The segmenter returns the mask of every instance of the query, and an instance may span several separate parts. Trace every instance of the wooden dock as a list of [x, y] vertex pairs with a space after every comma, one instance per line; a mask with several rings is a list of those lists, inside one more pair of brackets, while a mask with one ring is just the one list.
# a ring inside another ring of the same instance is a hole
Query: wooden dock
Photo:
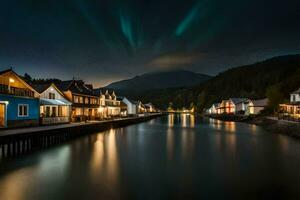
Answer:
[[93, 121], [77, 123], [66, 124], [50, 126], [45, 126], [25, 128], [14, 129], [0, 130], [0, 159], [20, 155], [37, 150], [47, 148], [51, 146], [60, 144], [86, 134], [96, 133], [102, 131], [108, 130], [114, 128], [125, 126], [142, 122], [161, 116], [163, 114], [157, 113], [159, 114], [149, 114], [144, 116], [138, 117], [133, 117], [116, 119], [101, 121]]

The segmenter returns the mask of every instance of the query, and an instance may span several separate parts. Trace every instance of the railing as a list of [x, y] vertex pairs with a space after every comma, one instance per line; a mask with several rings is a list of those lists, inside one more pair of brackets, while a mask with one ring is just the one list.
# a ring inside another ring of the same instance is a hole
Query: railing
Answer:
[[49, 124], [53, 124], [66, 123], [70, 122], [70, 118], [68, 117], [42, 117], [41, 119], [41, 123], [44, 125]]
[[0, 84], [0, 93], [3, 94], [7, 94], [17, 96], [34, 97], [34, 92], [30, 90], [22, 88], [10, 87], [10, 90], [8, 86], [9, 85], [6, 85]]

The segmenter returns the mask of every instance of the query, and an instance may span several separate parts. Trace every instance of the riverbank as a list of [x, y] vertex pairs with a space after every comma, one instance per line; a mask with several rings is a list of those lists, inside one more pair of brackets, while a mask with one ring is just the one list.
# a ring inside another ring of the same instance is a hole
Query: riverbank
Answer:
[[262, 116], [252, 116], [232, 115], [207, 115], [207, 117], [208, 117], [224, 121], [229, 121], [242, 122], [256, 125], [261, 127], [269, 132], [286, 135], [299, 139], [300, 139], [300, 123], [284, 120], [278, 120], [278, 119], [274, 117]]
[[164, 114], [158, 113], [154, 114], [150, 114], [142, 116], [116, 119], [101, 121], [94, 121], [79, 123], [75, 123], [52, 126], [35, 127], [18, 129], [4, 130], [0, 132], [0, 158], [12, 156], [21, 154], [29, 152], [35, 150], [47, 148], [54, 145], [60, 144], [69, 140], [85, 135], [99, 132], [111, 129], [112, 128], [116, 128], [147, 121], [154, 118], [162, 116]]

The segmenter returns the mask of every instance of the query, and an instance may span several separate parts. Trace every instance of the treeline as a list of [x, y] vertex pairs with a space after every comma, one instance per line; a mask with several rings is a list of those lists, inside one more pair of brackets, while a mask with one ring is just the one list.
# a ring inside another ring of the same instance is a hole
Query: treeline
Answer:
[[137, 97], [146, 101], [150, 101], [161, 108], [166, 108], [171, 103], [176, 108], [188, 107], [192, 104], [196, 105], [197, 110], [200, 112], [205, 108], [209, 107], [213, 103], [232, 97], [244, 97], [254, 99], [258, 99], [268, 97], [273, 109], [277, 107], [278, 103], [288, 100], [289, 93], [299, 88], [300, 86], [300, 55], [292, 55], [286, 56], [277, 57], [261, 62], [245, 66], [233, 68], [221, 73], [215, 77], [202, 84], [191, 88], [169, 89], [165, 90], [149, 91]]
[[60, 79], [52, 78], [44, 79], [40, 78], [36, 79], [31, 77], [29, 74], [25, 73], [24, 76], [21, 77], [28, 83], [33, 84], [45, 84], [56, 83], [60, 83], [61, 81]]

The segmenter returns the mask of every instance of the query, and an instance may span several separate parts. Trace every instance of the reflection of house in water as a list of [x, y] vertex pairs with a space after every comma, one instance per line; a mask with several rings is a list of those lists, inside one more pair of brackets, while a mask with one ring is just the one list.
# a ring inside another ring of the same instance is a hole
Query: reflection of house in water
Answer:
[[[104, 179], [106, 179], [110, 180], [110, 184], [112, 184], [112, 186], [116, 186], [118, 184], [119, 168], [119, 162], [116, 139], [116, 134], [115, 129], [111, 129], [111, 130], [101, 133], [97, 135], [97, 139], [94, 144], [94, 148], [93, 150], [91, 162], [91, 166], [93, 170], [92, 173], [95, 173], [95, 177], [97, 177], [99, 172], [103, 172], [102, 174]], [[93, 178], [93, 174], [91, 175]]]
[[228, 122], [230, 121], [226, 122], [225, 120], [224, 125], [225, 131], [230, 132], [235, 132], [236, 130], [236, 123], [234, 122]]
[[223, 122], [220, 120], [212, 118], [209, 118], [210, 125], [215, 129], [219, 130], [223, 130], [222, 129]]
[[195, 116], [191, 114], [181, 114], [180, 116], [181, 122], [181, 126], [184, 127], [191, 127], [191, 128], [195, 127]]
[[174, 154], [174, 130], [169, 126], [168, 130], [167, 131], [167, 146], [166, 144], [167, 150], [167, 155], [169, 159], [172, 159]]

